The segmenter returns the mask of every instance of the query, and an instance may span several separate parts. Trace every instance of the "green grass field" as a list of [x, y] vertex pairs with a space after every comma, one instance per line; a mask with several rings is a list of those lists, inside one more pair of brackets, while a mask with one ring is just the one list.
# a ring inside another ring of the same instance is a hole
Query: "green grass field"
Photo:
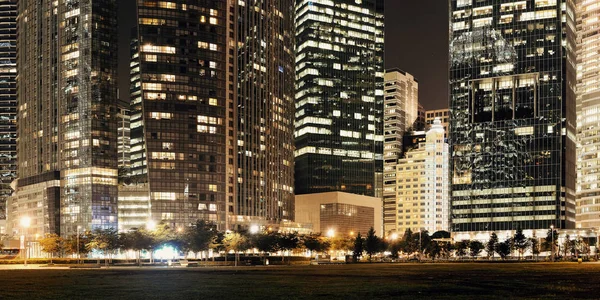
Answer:
[[158, 269], [137, 268], [80, 270], [51, 270], [36, 267], [28, 270], [0, 270], [0, 299], [313, 299], [523, 299], [600, 299], [600, 264], [594, 263], [581, 264], [569, 263], [525, 263], [521, 264], [455, 263], [451, 264], [371, 264], [324, 266], [246, 267], [237, 268], [227, 267], [216, 268]]

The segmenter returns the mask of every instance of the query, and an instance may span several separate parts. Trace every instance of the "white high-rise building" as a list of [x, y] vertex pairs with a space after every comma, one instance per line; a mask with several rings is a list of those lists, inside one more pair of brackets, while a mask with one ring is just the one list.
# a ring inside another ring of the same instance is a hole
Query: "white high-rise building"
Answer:
[[577, 73], [578, 149], [577, 216], [577, 228], [600, 227], [600, 131], [600, 30], [600, 18], [600, 3], [596, 0], [578, 0], [577, 5]]
[[383, 195], [384, 233], [388, 233], [395, 230], [396, 226], [396, 166], [402, 154], [402, 144], [404, 134], [411, 129], [417, 120], [418, 116], [418, 81], [410, 74], [398, 69], [391, 69], [386, 71], [385, 77], [384, 98], [384, 188]]
[[448, 165], [449, 149], [444, 137], [445, 132], [440, 119], [436, 119], [427, 133], [425, 142], [419, 144], [418, 148], [406, 152], [405, 157], [399, 160], [396, 169], [396, 198], [394, 220], [394, 227], [388, 225], [387, 229], [391, 232], [402, 234], [409, 228], [414, 232], [427, 229], [431, 234], [437, 231], [449, 229], [449, 188]]

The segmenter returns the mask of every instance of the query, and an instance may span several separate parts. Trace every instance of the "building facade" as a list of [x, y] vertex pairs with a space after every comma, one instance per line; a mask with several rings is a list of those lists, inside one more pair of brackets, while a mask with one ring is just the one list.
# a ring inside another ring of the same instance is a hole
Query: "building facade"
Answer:
[[402, 154], [403, 144], [403, 138], [406, 133], [414, 128], [418, 119], [418, 81], [410, 74], [398, 69], [386, 70], [384, 88], [384, 150], [383, 197], [384, 231], [386, 234], [391, 230], [396, 228], [396, 166]]
[[312, 231], [327, 236], [352, 237], [359, 233], [364, 237], [372, 226], [380, 237], [383, 225], [381, 216], [382, 212], [381, 198], [376, 197], [372, 197], [341, 192], [326, 192], [324, 193], [318, 193], [301, 195], [297, 195], [295, 199], [296, 203], [296, 221], [305, 224], [312, 224]]
[[429, 129], [432, 125], [437, 117], [438, 118], [439, 118], [444, 129], [447, 134], [449, 131], [449, 119], [450, 113], [449, 109], [439, 109], [437, 110], [427, 110], [425, 114], [425, 120], [426, 128], [424, 129]]
[[451, 0], [450, 5], [451, 34], [450, 39], [450, 107], [451, 187], [452, 231], [459, 232], [551, 228], [567, 229], [575, 227], [575, 149], [576, 123], [574, 86], [576, 82], [575, 71], [574, 4], [572, 0], [547, 1], [543, 0], [510, 2], [498, 1]]
[[295, 194], [306, 194], [333, 191], [339, 191], [381, 197], [383, 180], [383, 90], [384, 76], [383, 55], [384, 43], [383, 0], [362, 0], [317, 1], [297, 0], [296, 5], [296, 74], [295, 157]]
[[230, 1], [234, 32], [229, 44], [235, 71], [229, 75], [234, 83], [229, 93], [235, 97], [235, 117], [231, 120], [235, 125], [235, 175], [235, 193], [232, 197], [234, 202], [231, 223], [238, 227], [245, 227], [254, 222], [269, 224], [276, 224], [286, 220], [294, 220], [294, 161], [293, 128], [294, 102], [294, 0], [266, 0], [264, 1]]
[[0, 62], [2, 66], [0, 69], [0, 220], [6, 220], [6, 203], [13, 190], [10, 186], [11, 182], [16, 178], [16, 140], [17, 136], [16, 129], [17, 105], [16, 86], [17, 67], [16, 64], [17, 55], [16, 51], [17, 27], [16, 21], [17, 15], [17, 5], [16, 0], [0, 2]]
[[[199, 220], [214, 222], [220, 228], [224, 228], [226, 220], [225, 214], [226, 114], [226, 66], [225, 61], [227, 2], [223, 1], [177, 1], [163, 2], [137, 1], [137, 29], [131, 43], [131, 173], [128, 186], [121, 188], [121, 203], [131, 202], [123, 212], [130, 218], [138, 218], [123, 225], [121, 229], [150, 221], [167, 223], [173, 226], [186, 226]], [[143, 214], [145, 204], [148, 214]]]
[[600, 5], [598, 1], [586, 0], [578, 0], [577, 5], [577, 88], [578, 123], [578, 180], [577, 215], [577, 227], [582, 228], [600, 227], [600, 158], [598, 154], [600, 150], [600, 87], [597, 83], [600, 79], [600, 30], [600, 21], [598, 17], [600, 13]]
[[[117, 35], [116, 0], [73, 1], [19, 1], [18, 12], [17, 67], [20, 75], [17, 82], [18, 122], [18, 135], [17, 154], [18, 158], [16, 192], [13, 203], [14, 210], [13, 229], [21, 216], [27, 216], [27, 204], [19, 202], [23, 194], [29, 194], [28, 201], [34, 201], [40, 210], [51, 211], [58, 215], [59, 224], [46, 224], [45, 213], [41, 212], [29, 216], [32, 220], [32, 226], [59, 233], [64, 236], [76, 233], [78, 229], [117, 228], [117, 121], [117, 75]], [[49, 195], [56, 195], [56, 181], [60, 182], [59, 208], [45, 210], [45, 206], [55, 203]]]
[[396, 185], [394, 224], [386, 227], [386, 234], [395, 232], [401, 235], [409, 228], [414, 232], [426, 230], [432, 233], [437, 231], [449, 229], [449, 175], [448, 171], [449, 157], [449, 150], [448, 145], [445, 141], [445, 132], [440, 119], [436, 119], [425, 135], [425, 141], [420, 143], [416, 149], [408, 150], [396, 165]]

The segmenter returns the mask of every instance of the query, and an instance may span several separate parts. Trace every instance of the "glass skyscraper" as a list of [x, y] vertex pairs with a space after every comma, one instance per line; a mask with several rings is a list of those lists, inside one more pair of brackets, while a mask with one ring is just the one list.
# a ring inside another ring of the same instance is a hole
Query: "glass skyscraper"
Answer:
[[268, 0], [256, 1], [230, 1], [230, 7], [233, 32], [229, 44], [235, 66], [229, 68], [234, 71], [230, 76], [231, 93], [235, 95], [235, 133], [237, 140], [235, 168], [236, 179], [234, 211], [231, 222], [241, 226], [246, 226], [253, 222], [276, 224], [283, 220], [294, 220], [293, 163], [294, 159], [293, 130], [294, 98], [294, 0]]
[[[138, 24], [132, 44], [131, 73], [131, 173], [119, 197], [121, 213], [120, 219], [127, 220], [128, 224], [121, 224], [121, 229], [146, 223], [149, 219], [156, 223], [163, 221], [173, 226], [186, 226], [199, 220], [214, 222], [220, 228], [224, 228], [226, 220], [225, 214], [226, 116], [226, 67], [225, 62], [227, 1], [188, 1], [137, 1], [137, 16]], [[139, 209], [145, 207], [145, 214]]]
[[491, 231], [525, 229], [574, 228], [575, 224], [575, 83], [574, 2], [570, 0], [495, 1], [450, 0], [451, 35], [450, 48], [450, 89], [451, 213], [452, 231]]
[[17, 109], [16, 88], [16, 78], [17, 74], [16, 63], [16, 40], [17, 36], [16, 31], [17, 5], [16, 0], [0, 1], [0, 113], [0, 220], [6, 219], [6, 202], [12, 191], [10, 184], [16, 177], [16, 113]]
[[358, 194], [381, 197], [383, 181], [383, 99], [384, 67], [383, 63], [384, 33], [383, 0], [296, 0], [296, 74], [295, 157], [295, 194], [306, 194], [333, 191], [341, 191]]
[[17, 82], [18, 104], [18, 178], [15, 195], [11, 201], [11, 223], [18, 225], [19, 217], [28, 216], [32, 221], [30, 233], [60, 232], [63, 236], [76, 233], [78, 229], [117, 228], [117, 84], [116, 72], [117, 66], [117, 37], [116, 0], [68, 1], [35, 1], [23, 0], [18, 3], [18, 24], [19, 32], [17, 41], [18, 57], [17, 65], [20, 76]]

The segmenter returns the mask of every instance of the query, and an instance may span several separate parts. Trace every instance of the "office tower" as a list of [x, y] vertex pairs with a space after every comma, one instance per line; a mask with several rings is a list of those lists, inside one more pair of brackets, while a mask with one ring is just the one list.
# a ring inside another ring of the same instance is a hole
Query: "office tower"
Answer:
[[129, 102], [119, 101], [118, 106], [118, 110], [117, 119], [118, 123], [117, 132], [117, 144], [118, 160], [119, 176], [122, 177], [122, 175], [128, 175], [130, 171], [131, 163], [130, 130], [130, 125], [131, 113], [129, 107]]
[[441, 123], [447, 133], [448, 129], [450, 112], [449, 109], [438, 109], [436, 110], [428, 110], [426, 111], [425, 122], [427, 128], [425, 129], [429, 129], [433, 124], [435, 119], [438, 118], [440, 119]]
[[262, 1], [231, 1], [230, 6], [231, 17], [230, 35], [228, 60], [230, 64], [228, 77], [230, 96], [234, 93], [235, 111], [236, 117], [229, 119], [235, 123], [236, 148], [228, 151], [235, 151], [237, 155], [234, 172], [236, 185], [234, 199], [232, 218], [232, 225], [246, 226], [253, 222], [278, 223], [283, 220], [294, 220], [294, 172], [293, 118], [294, 112], [294, 0], [264, 0]]
[[383, 182], [383, 98], [384, 69], [383, 62], [384, 36], [383, 0], [352, 0], [320, 1], [298, 0], [296, 4], [296, 70], [295, 163], [295, 194], [305, 194], [334, 191], [339, 191], [370, 196], [382, 197]]
[[456, 232], [532, 230], [546, 231], [552, 226], [561, 229], [575, 228], [575, 100], [574, 89], [575, 83], [574, 4], [572, 0], [498, 1], [451, 0], [450, 5], [451, 32], [450, 51], [450, 98], [451, 196], [452, 231]]
[[384, 184], [383, 196], [384, 234], [388, 233], [396, 229], [396, 212], [397, 208], [396, 199], [396, 166], [402, 154], [402, 146], [403, 137], [407, 131], [412, 130], [415, 125], [418, 118], [418, 81], [410, 74], [398, 69], [386, 70], [385, 76], [384, 97]]
[[3, 66], [0, 69], [0, 220], [6, 219], [6, 205], [8, 197], [11, 195], [12, 191], [10, 184], [16, 177], [16, 116], [17, 112], [16, 85], [16, 78], [17, 74], [16, 63], [16, 27], [17, 7], [16, 0], [0, 2], [0, 62]]
[[396, 166], [397, 187], [396, 194], [397, 201], [393, 216], [395, 226], [389, 226], [388, 230], [402, 235], [408, 228], [414, 232], [426, 230], [432, 233], [442, 230], [448, 231], [449, 225], [449, 188], [448, 165], [449, 150], [446, 142], [444, 129], [438, 117], [426, 133], [425, 141], [418, 144], [418, 148], [409, 150], [404, 155], [398, 162]]
[[125, 212], [119, 230], [163, 221], [174, 227], [186, 226], [199, 220], [214, 222], [222, 230], [225, 225], [225, 212], [226, 108], [226, 71], [225, 60], [227, 1], [188, 1], [180, 0], [167, 2], [137, 1], [137, 30], [132, 40], [131, 77], [131, 175], [120, 190], [119, 201]]
[[600, 227], [600, 200], [598, 196], [600, 192], [600, 158], [598, 154], [600, 150], [600, 142], [598, 129], [600, 128], [600, 87], [598, 83], [600, 76], [598, 67], [600, 63], [600, 31], [598, 31], [600, 24], [598, 17], [600, 13], [600, 5], [598, 1], [584, 0], [578, 0], [577, 5], [577, 72], [578, 140], [579, 144], [578, 153], [578, 186], [577, 209], [577, 227], [583, 228]]
[[18, 54], [17, 62], [19, 77], [17, 82], [18, 118], [18, 180], [13, 204], [15, 208], [11, 221], [13, 228], [18, 226], [19, 218], [25, 216], [31, 217], [31, 233], [59, 232], [64, 236], [74, 234], [79, 230], [91, 230], [97, 228], [117, 228], [117, 205], [117, 121], [116, 55], [117, 39], [116, 0], [70, 1], [19, 1], [17, 50]]
[[426, 111], [424, 107], [423, 107], [421, 103], [418, 103], [418, 109], [417, 120], [415, 121], [415, 125], [413, 126], [413, 130], [420, 131], [425, 130], [426, 124], [426, 120], [425, 122], [426, 116], [425, 118], [426, 112]]

